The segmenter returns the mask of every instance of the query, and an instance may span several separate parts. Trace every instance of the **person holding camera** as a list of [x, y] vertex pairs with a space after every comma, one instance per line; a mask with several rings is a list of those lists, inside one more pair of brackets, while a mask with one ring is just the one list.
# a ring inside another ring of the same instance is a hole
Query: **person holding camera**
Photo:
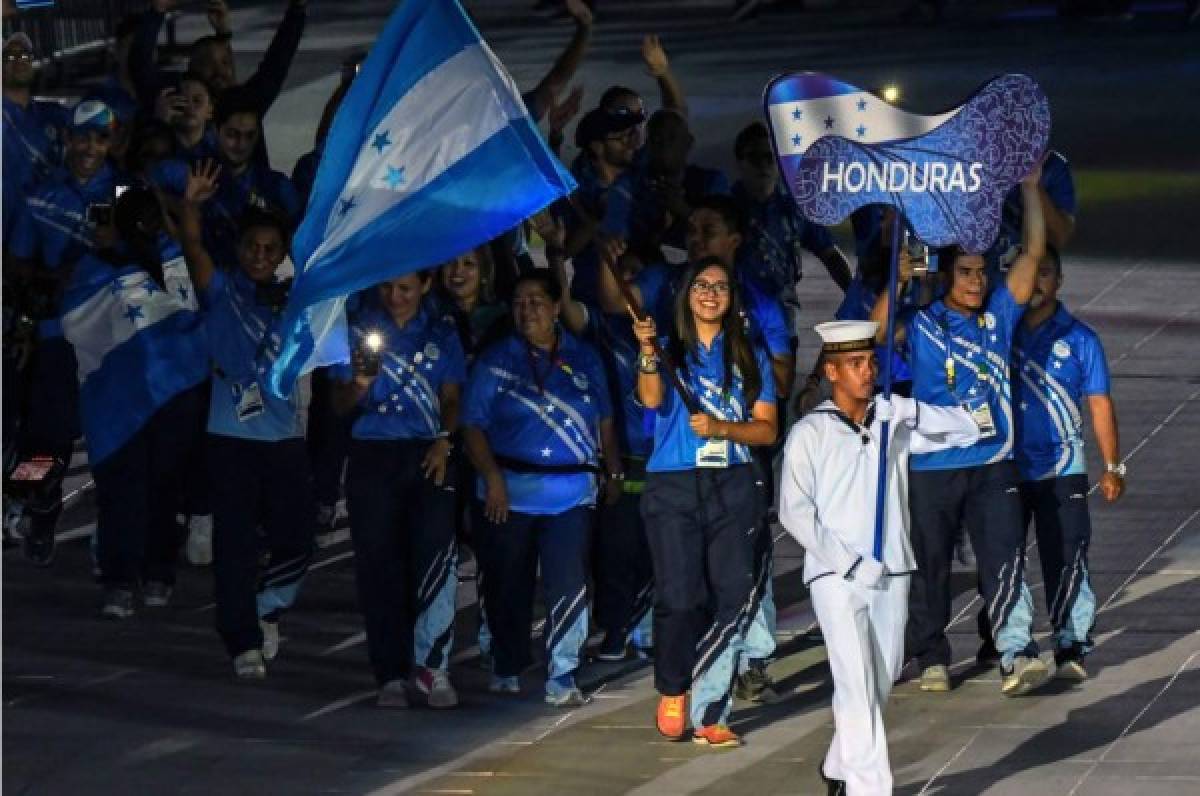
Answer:
[[[1001, 657], [1002, 693], [1007, 696], [1023, 695], [1042, 684], [1049, 675], [1032, 635], [1033, 605], [1025, 574], [1026, 554], [1018, 471], [1014, 460], [1014, 430], [1010, 359], [1017, 327], [1034, 290], [1038, 264], [1044, 253], [1046, 237], [1039, 194], [1040, 167], [1020, 183], [1025, 205], [1022, 250], [1003, 283], [989, 293], [985, 257], [952, 247], [939, 251], [938, 260], [946, 288], [944, 296], [926, 308], [897, 319], [896, 340], [909, 346], [914, 398], [936, 406], [962, 406], [970, 411], [981, 431], [980, 440], [969, 447], [917, 454], [911, 458], [909, 500], [912, 519], [912, 540], [918, 568], [910, 593], [909, 650], [920, 661], [922, 691], [949, 692], [951, 649], [946, 636], [952, 597], [950, 586], [951, 560], [959, 527], [966, 526], [977, 561], [980, 588], [991, 633]], [[870, 318], [880, 324], [877, 343], [885, 344], [889, 297], [883, 292]]]
[[[37, 322], [37, 339], [30, 366], [29, 409], [22, 435], [24, 455], [44, 455], [60, 462], [59, 473], [69, 464], [74, 440], [80, 435], [77, 363], [70, 345], [64, 341], [58, 312], [63, 290], [71, 277], [72, 268], [85, 256], [114, 245], [113, 204], [122, 179], [108, 161], [109, 149], [117, 118], [104, 103], [88, 99], [73, 109], [65, 138], [65, 162], [22, 199], [11, 234], [5, 244], [12, 261], [5, 269], [26, 286], [26, 313]], [[29, 504], [33, 528], [25, 540], [26, 552], [35, 563], [45, 566], [51, 562], [54, 550], [54, 529], [61, 510], [61, 483], [51, 482], [39, 488], [38, 497]]]
[[390, 279], [365, 296], [350, 328], [352, 363], [333, 368], [332, 407], [341, 414], [354, 413], [346, 484], [360, 609], [364, 614], [369, 658], [379, 687], [378, 704], [382, 707], [407, 707], [410, 690], [432, 708], [451, 708], [459, 701], [448, 674], [456, 605], [458, 551], [455, 533], [456, 481], [451, 456], [458, 424], [461, 385], [466, 381], [465, 357], [455, 328], [422, 306], [434, 278], [431, 270]]
[[484, 586], [494, 657], [491, 691], [503, 694], [520, 693], [519, 675], [529, 664], [533, 598], [540, 561], [547, 617], [544, 630], [547, 665], [544, 701], [558, 707], [583, 705], [584, 698], [574, 679], [588, 634], [588, 557], [602, 473], [607, 473], [606, 500], [616, 500], [623, 474], [604, 367], [593, 348], [558, 326], [562, 302], [561, 284], [546, 270], [539, 269], [519, 276], [511, 303], [516, 332], [480, 352], [471, 373], [464, 402], [463, 439], [469, 457], [479, 475], [476, 486], [477, 505], [472, 529], [486, 576]]
[[[217, 628], [233, 661], [236, 676], [255, 679], [266, 677], [265, 663], [279, 651], [279, 616], [294, 603], [311, 559], [315, 518], [305, 437], [310, 390], [308, 377], [301, 379], [290, 398], [278, 398], [267, 388], [266, 377], [281, 345], [279, 326], [291, 280], [280, 281], [275, 274], [287, 252], [289, 233], [287, 222], [275, 215], [250, 208], [242, 216], [236, 244], [237, 260], [220, 268], [203, 244], [202, 205], [216, 193], [221, 166], [209, 161], [193, 166], [180, 210], [180, 239], [190, 273], [206, 313], [212, 360], [212, 382], [205, 454], [210, 471], [210, 496], [213, 512], [213, 553]], [[262, 572], [259, 563], [259, 526], [264, 530], [269, 559]]]
[[733, 682], [743, 654], [743, 630], [756, 585], [756, 548], [765, 507], [765, 484], [753, 463], [750, 447], [770, 445], [777, 436], [776, 390], [767, 353], [750, 341], [742, 314], [739, 288], [732, 264], [712, 255], [688, 265], [674, 303], [674, 320], [666, 346], [679, 380], [669, 379], [658, 356], [658, 336], [652, 313], [633, 324], [640, 348], [637, 390], [643, 406], [656, 412], [653, 451], [647, 464], [646, 486], [641, 505], [655, 567], [655, 685], [662, 695], [657, 714], [658, 732], [671, 739], [682, 739], [690, 716], [696, 743], [717, 747], [738, 746], [741, 739], [728, 728]]
[[184, 485], [187, 456], [194, 442], [208, 367], [207, 334], [189, 275], [177, 246], [166, 236], [163, 210], [154, 192], [135, 186], [115, 202], [111, 242], [95, 252], [83, 255], [75, 264], [63, 299], [61, 321], [65, 342], [73, 346], [78, 363], [82, 423], [97, 496], [96, 562], [99, 580], [105, 591], [102, 615], [121, 620], [134, 614], [134, 592], [140, 584], [147, 607], [165, 607], [171, 594], [180, 542], [175, 517]]

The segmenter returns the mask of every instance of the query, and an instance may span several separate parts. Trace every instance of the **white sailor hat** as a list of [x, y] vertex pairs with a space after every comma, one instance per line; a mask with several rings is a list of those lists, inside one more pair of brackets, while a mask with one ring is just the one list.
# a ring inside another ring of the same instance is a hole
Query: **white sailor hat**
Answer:
[[815, 330], [823, 340], [823, 353], [834, 353], [869, 350], [875, 347], [875, 338], [878, 328], [878, 323], [869, 321], [832, 321], [816, 325]]

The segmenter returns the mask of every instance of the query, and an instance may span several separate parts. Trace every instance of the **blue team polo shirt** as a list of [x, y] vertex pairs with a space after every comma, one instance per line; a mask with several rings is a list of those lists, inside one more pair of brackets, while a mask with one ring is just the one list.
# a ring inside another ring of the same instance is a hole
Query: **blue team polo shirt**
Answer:
[[[436, 438], [443, 430], [441, 424], [440, 389], [445, 384], [463, 384], [466, 380], [465, 356], [455, 328], [423, 308], [401, 328], [383, 309], [372, 307], [359, 314], [350, 328], [351, 350], [361, 347], [367, 334], [378, 333], [383, 338], [380, 372], [359, 404], [362, 410], [352, 427], [352, 438], [363, 440], [428, 440]], [[344, 382], [353, 377], [351, 366], [343, 365], [334, 369], [333, 374]]]
[[[88, 206], [95, 204], [112, 204], [115, 200], [115, 186], [120, 180], [118, 173], [106, 162], [86, 183], [80, 183], [67, 169], [57, 169], [22, 202], [18, 220], [7, 241], [10, 253], [15, 257], [36, 261], [39, 266], [55, 270], [74, 263], [94, 249], [94, 225], [87, 220]], [[57, 318], [40, 322], [39, 333], [43, 338], [62, 336], [61, 326]]]
[[[250, 440], [275, 441], [305, 436], [310, 385], [307, 375], [298, 382], [291, 398], [279, 399], [267, 387], [267, 372], [278, 355], [281, 343], [279, 328], [280, 319], [270, 308], [256, 303], [254, 283], [238, 268], [232, 271], [216, 270], [206, 290], [202, 291], [202, 304], [207, 313], [206, 318], [214, 368], [208, 426], [209, 433]], [[262, 410], [251, 413], [243, 410], [252, 402], [248, 396], [257, 396]]]
[[[681, 379], [704, 411], [719, 419], [735, 422], [748, 422], [752, 417], [752, 405], [747, 406], [742, 376], [735, 366], [730, 390], [724, 391], [724, 332], [718, 332], [710, 349], [699, 343], [696, 354], [685, 371], [677, 366]], [[697, 469], [697, 453], [706, 443], [691, 430], [688, 409], [664, 373], [664, 398], [656, 413], [654, 432], [654, 449], [647, 465], [647, 472], [670, 472]], [[757, 401], [775, 403], [775, 386], [769, 359], [760, 347], [755, 344], [754, 351], [762, 386]], [[752, 460], [749, 446], [728, 441], [729, 465], [746, 464]]]
[[[764, 348], [773, 357], [792, 355], [792, 333], [788, 323], [786, 314], [781, 303], [739, 272], [738, 279], [744, 306], [750, 322], [750, 335], [753, 343]], [[659, 330], [667, 330], [673, 325], [675, 293], [681, 288], [677, 283], [685, 270], [681, 267], [673, 267], [662, 264], [655, 264], [642, 269], [635, 278], [634, 283], [640, 290], [645, 308], [651, 313]]]
[[1060, 302], [1054, 315], [1034, 329], [1019, 326], [1013, 350], [1013, 363], [1017, 376], [1013, 386], [1016, 405], [1016, 459], [1023, 480], [1038, 480], [1086, 473], [1082, 405], [1085, 396], [1110, 394], [1110, 380], [1106, 357], [1099, 337], [1090, 327], [1073, 317]]
[[[653, 233], [659, 232], [665, 209], [651, 183], [653, 176], [645, 167], [629, 169], [614, 182], [607, 194], [606, 213], [601, 225], [609, 234], [627, 241], [649, 240]], [[722, 172], [689, 164], [684, 170], [682, 186], [685, 200], [690, 206], [709, 193], [726, 195], [730, 192], [729, 182]], [[686, 248], [686, 219], [676, 218], [669, 229], [663, 231], [662, 242], [678, 248]]]
[[604, 364], [622, 453], [643, 458], [650, 456], [653, 444], [653, 415], [642, 405], [636, 391], [638, 346], [628, 314], [607, 314], [592, 306], [587, 306], [588, 316], [585, 338], [599, 352]]
[[[948, 308], [942, 300], [937, 300], [926, 309], [917, 311], [908, 323], [907, 338], [913, 377], [913, 398], [937, 406], [966, 406], [970, 408], [987, 403], [997, 433], [965, 448], [953, 448], [928, 454], [914, 454], [909, 461], [911, 469], [920, 471], [958, 469], [1013, 459], [1013, 423], [1009, 365], [1014, 334], [1025, 306], [1018, 304], [1005, 284], [1001, 283], [990, 295], [982, 312], [964, 315]], [[948, 377], [946, 363], [949, 356], [954, 364], [953, 384]]]
[[3, 235], [5, 241], [9, 241], [17, 221], [18, 211], [29, 191], [46, 178], [62, 163], [62, 134], [70, 119], [70, 111], [59, 103], [31, 100], [26, 108], [4, 97], [3, 102]]
[[[494, 454], [532, 465], [598, 466], [600, 447], [598, 424], [613, 415], [602, 361], [593, 348], [567, 332], [560, 331], [558, 349], [552, 354], [532, 346], [515, 334], [484, 350], [478, 357], [469, 377], [462, 423], [482, 429]], [[520, 473], [504, 470], [511, 510], [531, 514], [558, 514], [580, 505], [593, 505], [597, 492], [597, 477], [591, 473]], [[477, 495], [482, 499], [486, 493], [482, 476], [477, 483]]]
[[745, 214], [747, 230], [745, 240], [738, 253], [738, 267], [768, 293], [786, 304], [796, 302], [794, 287], [802, 277], [802, 253], [804, 249], [816, 255], [834, 246], [834, 240], [827, 228], [805, 220], [781, 183], [764, 203], [750, 198], [740, 180], [733, 186], [732, 195]]

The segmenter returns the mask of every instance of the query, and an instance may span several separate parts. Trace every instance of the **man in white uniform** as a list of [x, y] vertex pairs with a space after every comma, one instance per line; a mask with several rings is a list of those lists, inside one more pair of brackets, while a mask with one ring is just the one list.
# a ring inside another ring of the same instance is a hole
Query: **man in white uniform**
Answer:
[[[888, 401], [873, 395], [878, 367], [874, 353], [876, 322], [838, 321], [816, 326], [823, 341], [821, 374], [832, 384], [832, 396], [794, 425], [786, 443], [781, 486], [780, 522], [805, 549], [804, 576], [824, 638], [834, 682], [833, 709], [836, 730], [822, 770], [831, 794], [891, 794], [893, 783], [882, 716], [883, 707], [902, 665], [909, 582], [915, 563], [908, 539], [907, 465], [909, 454], [972, 444], [980, 434], [969, 413], [958, 407], [934, 407], [895, 395]], [[872, 556], [882, 422], [890, 418], [887, 485], [882, 562]]]

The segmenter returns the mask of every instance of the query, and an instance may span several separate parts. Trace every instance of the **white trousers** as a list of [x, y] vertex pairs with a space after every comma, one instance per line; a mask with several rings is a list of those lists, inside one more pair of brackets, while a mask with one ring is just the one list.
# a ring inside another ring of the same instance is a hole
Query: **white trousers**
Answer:
[[886, 577], [880, 589], [867, 589], [831, 574], [810, 583], [810, 597], [823, 634], [834, 685], [832, 704], [835, 732], [823, 766], [827, 778], [846, 781], [848, 796], [885, 796], [892, 793], [893, 782], [883, 719], [883, 711], [892, 686], [902, 667], [909, 584], [909, 576]]

